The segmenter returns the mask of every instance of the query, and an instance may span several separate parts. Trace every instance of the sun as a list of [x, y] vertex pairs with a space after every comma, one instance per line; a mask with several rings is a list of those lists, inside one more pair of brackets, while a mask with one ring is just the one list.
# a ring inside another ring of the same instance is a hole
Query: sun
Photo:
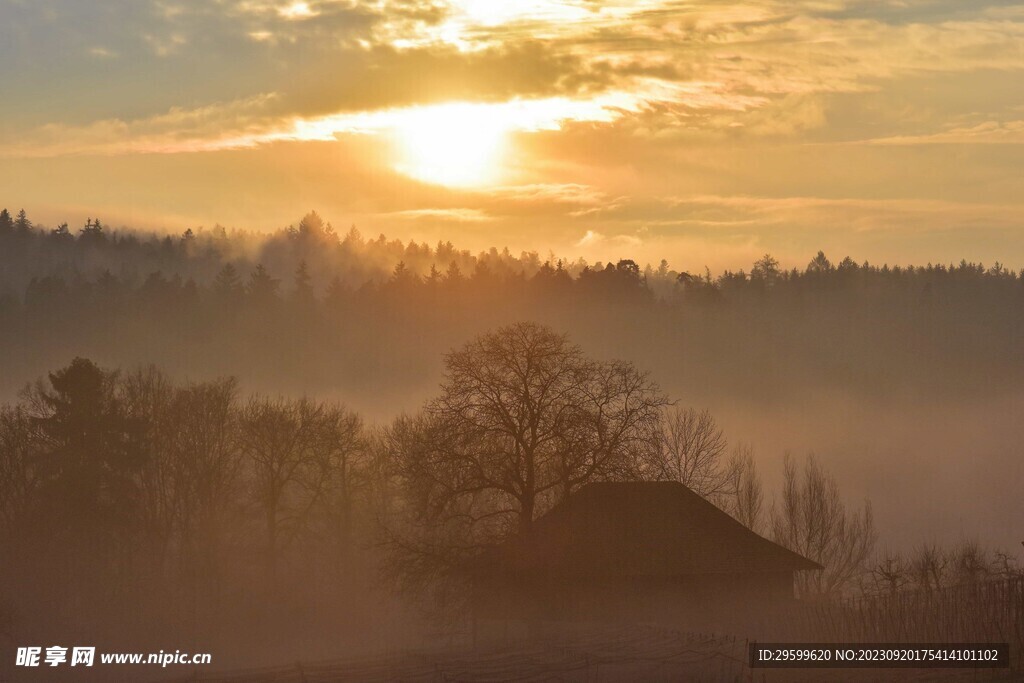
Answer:
[[449, 186], [464, 186], [485, 185], [496, 181], [500, 175], [502, 160], [507, 148], [509, 129], [501, 117], [493, 116], [486, 106], [469, 103], [450, 103], [411, 111], [395, 126], [400, 158], [396, 166], [401, 173], [428, 183]]
[[516, 99], [498, 102], [454, 102], [418, 105], [382, 110], [344, 113], [309, 119], [295, 119], [291, 131], [261, 140], [334, 140], [343, 135], [379, 135], [388, 142], [387, 163], [393, 170], [426, 183], [443, 186], [484, 187], [505, 184], [522, 175], [527, 152], [517, 144], [523, 135], [562, 130], [564, 125], [576, 122], [599, 124], [613, 122], [626, 111], [637, 111], [639, 107], [636, 96], [612, 91], [605, 95], [588, 99], [557, 97], [530, 100]]

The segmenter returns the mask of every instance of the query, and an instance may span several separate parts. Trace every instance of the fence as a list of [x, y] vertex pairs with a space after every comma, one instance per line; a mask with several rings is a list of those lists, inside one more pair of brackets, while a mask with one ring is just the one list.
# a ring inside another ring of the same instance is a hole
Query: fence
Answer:
[[856, 642], [1009, 642], [1019, 668], [1021, 651], [1024, 646], [1024, 577], [1015, 577], [1003, 580], [961, 585], [928, 591], [915, 591], [883, 596], [824, 603], [800, 604], [793, 607], [783, 620], [786, 638]]

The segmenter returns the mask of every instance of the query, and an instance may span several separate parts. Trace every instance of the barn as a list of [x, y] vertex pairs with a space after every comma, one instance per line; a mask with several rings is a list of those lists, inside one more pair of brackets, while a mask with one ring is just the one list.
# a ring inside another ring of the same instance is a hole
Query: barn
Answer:
[[472, 568], [474, 613], [478, 620], [659, 622], [684, 627], [709, 627], [750, 615], [762, 615], [794, 599], [794, 572], [820, 570], [822, 566], [754, 533], [685, 486], [676, 482], [605, 482], [586, 485], [536, 521], [527, 534], [513, 538], [479, 557]]

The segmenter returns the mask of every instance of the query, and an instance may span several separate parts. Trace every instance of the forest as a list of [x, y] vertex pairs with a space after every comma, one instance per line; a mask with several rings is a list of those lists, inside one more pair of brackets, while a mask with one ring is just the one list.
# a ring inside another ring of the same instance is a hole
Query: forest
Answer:
[[[183, 633], [200, 642], [223, 642], [238, 619], [293, 625], [309, 656], [317, 656], [317, 633], [340, 628], [365, 639], [413, 622], [441, 632], [460, 627], [459, 568], [467, 555], [519, 531], [588, 481], [636, 479], [681, 481], [750, 528], [827, 566], [825, 571], [800, 580], [799, 593], [810, 599], [897, 593], [1020, 575], [1019, 562], [1019, 420], [1024, 322], [1024, 275], [1000, 264], [875, 265], [813, 254], [804, 268], [784, 268], [768, 253], [745, 271], [680, 270], [628, 260], [594, 264], [536, 253], [482, 252], [362, 236], [354, 226], [342, 236], [315, 213], [270, 236], [201, 227], [173, 237], [111, 228], [90, 217], [82, 228], [35, 226], [26, 213], [0, 213], [0, 532], [6, 552], [0, 618], [7, 633], [56, 628], [115, 636], [128, 623], [139, 638]], [[552, 412], [536, 411], [527, 475], [516, 434], [497, 418], [496, 395], [529, 396], [538, 388], [516, 372], [525, 361], [564, 401]], [[277, 628], [246, 635], [246, 645], [273, 658]], [[937, 509], [961, 520], [955, 529]]]
[[507, 249], [471, 254], [448, 243], [432, 245], [362, 237], [354, 226], [343, 237], [314, 212], [276, 234], [260, 235], [218, 227], [172, 236], [113, 230], [91, 217], [81, 229], [35, 227], [22, 210], [15, 216], [5, 209], [0, 215], [0, 348], [16, 373], [4, 372], [0, 394], [10, 396], [28, 380], [80, 354], [116, 366], [155, 363], [173, 373], [229, 374], [258, 389], [302, 393], [359, 392], [367, 410], [387, 416], [417, 404], [434, 384], [440, 355], [472, 335], [505, 323], [526, 319], [556, 326], [589, 344], [590, 352], [641, 360], [672, 390], [720, 394], [735, 400], [761, 400], [802, 393], [807, 386], [834, 387], [860, 395], [985, 396], [1015, 391], [1021, 383], [1024, 276], [1000, 264], [873, 265], [845, 257], [835, 262], [819, 251], [803, 268], [784, 269], [768, 254], [745, 270], [714, 275], [694, 263], [688, 271], [674, 269], [664, 260], [654, 268], [627, 259], [594, 264], [531, 252], [512, 255]]

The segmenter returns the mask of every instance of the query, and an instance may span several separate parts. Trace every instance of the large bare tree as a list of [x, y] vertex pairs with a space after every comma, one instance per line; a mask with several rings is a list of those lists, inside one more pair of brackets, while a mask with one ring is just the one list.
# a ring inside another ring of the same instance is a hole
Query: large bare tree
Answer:
[[640, 477], [651, 449], [655, 446], [661, 408], [667, 402], [647, 376], [626, 362], [599, 362], [590, 359], [564, 336], [535, 323], [518, 323], [481, 336], [446, 356], [446, 372], [440, 395], [427, 403], [421, 419], [405, 422], [405, 438], [399, 442], [399, 456], [407, 479], [418, 487], [426, 486], [431, 506], [439, 511], [477, 499], [489, 509], [477, 512], [510, 515], [515, 531], [527, 532], [538, 514], [589, 481]]
[[514, 534], [528, 532], [537, 516], [588, 482], [655, 476], [650, 464], [657, 450], [661, 410], [668, 403], [655, 384], [629, 363], [595, 361], [561, 334], [535, 323], [518, 323], [478, 337], [445, 357], [446, 371], [439, 396], [429, 401], [419, 415], [398, 419], [386, 436], [405, 492], [404, 527], [393, 523], [388, 530], [395, 565], [403, 580], [422, 583], [432, 571], [439, 571], [470, 551]]

